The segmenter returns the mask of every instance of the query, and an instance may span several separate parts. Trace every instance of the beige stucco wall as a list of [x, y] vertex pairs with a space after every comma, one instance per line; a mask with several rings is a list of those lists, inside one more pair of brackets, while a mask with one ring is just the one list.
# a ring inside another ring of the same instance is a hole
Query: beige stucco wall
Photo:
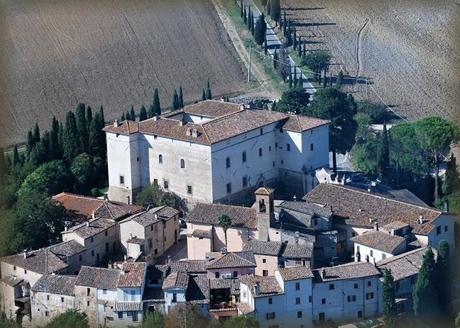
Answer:
[[15, 288], [9, 285], [2, 282], [0, 282], [0, 310], [10, 319], [16, 319], [15, 312], [16, 312], [15, 299]]
[[30, 286], [32, 286], [40, 279], [42, 275], [38, 273], [30, 271], [31, 270], [24, 270], [24, 268], [18, 267], [14, 267], [14, 266], [4, 262], [1, 262], [1, 276], [3, 277], [10, 276], [14, 276], [27, 282], [29, 282]]
[[[31, 305], [32, 323], [34, 327], [38, 326], [42, 326], [46, 324], [59, 314], [63, 313], [67, 310], [75, 308], [75, 296], [52, 294], [39, 292], [37, 293], [31, 293]], [[62, 303], [61, 297], [64, 301]]]
[[[277, 256], [273, 256], [256, 254], [254, 255], [256, 262], [257, 266], [255, 270], [255, 274], [259, 276], [263, 276], [263, 271], [266, 270], [268, 271], [268, 276], [274, 276], [275, 272], [278, 268], [278, 258]], [[265, 264], [264, 262], [265, 259]]]

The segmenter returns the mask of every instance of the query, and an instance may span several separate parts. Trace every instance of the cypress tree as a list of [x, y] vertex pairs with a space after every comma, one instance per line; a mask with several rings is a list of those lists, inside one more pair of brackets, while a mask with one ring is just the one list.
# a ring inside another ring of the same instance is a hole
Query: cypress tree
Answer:
[[302, 56], [305, 56], [306, 54], [306, 44], [304, 41], [303, 45], [303, 49]]
[[180, 108], [180, 103], [178, 94], [175, 88], [174, 90], [172, 102], [172, 106], [173, 110], [176, 110]]
[[294, 88], [297, 88], [298, 84], [297, 74], [297, 70], [295, 66], [294, 69], [294, 77], [293, 82]]
[[147, 119], [147, 113], [146, 109], [144, 105], [142, 105], [140, 110], [139, 117], [139, 121], [143, 121], [143, 120]]
[[386, 328], [394, 328], [396, 325], [396, 319], [397, 311], [395, 299], [394, 284], [393, 286], [394, 281], [393, 277], [391, 273], [392, 272], [385, 268], [383, 275], [382, 293], [383, 313], [383, 318]]
[[57, 119], [53, 116], [50, 134], [50, 155], [51, 159], [60, 159], [62, 155], [61, 152], [61, 146], [59, 143], [59, 123]]
[[39, 127], [37, 123], [36, 122], [34, 128], [33, 133], [34, 145], [38, 143], [39, 141], [40, 143], [40, 131]]
[[77, 107], [76, 112], [76, 122], [78, 134], [79, 152], [86, 152], [88, 147], [88, 134], [86, 116], [85, 109], [85, 105], [80, 103]]
[[280, 19], [281, 11], [280, 0], [271, 0], [271, 4], [270, 13], [272, 19], [277, 23], [278, 23]]
[[1, 146], [0, 148], [0, 185], [4, 185], [6, 181], [5, 176], [6, 178], [7, 172], [7, 161], [4, 150]]
[[86, 111], [87, 130], [88, 132], [89, 130], [89, 128], [93, 117], [92, 110], [90, 106], [87, 106]]
[[152, 117], [156, 115], [161, 115], [161, 109], [159, 95], [158, 89], [156, 88], [154, 92], [153, 101], [152, 105], [150, 108], [149, 118], [150, 117]]
[[125, 113], [123, 112], [121, 117], [121, 121], [125, 121], [126, 119]]
[[67, 163], [71, 163], [74, 158], [78, 155], [79, 150], [78, 139], [79, 141], [76, 120], [75, 116], [73, 112], [69, 111], [66, 116], [66, 120], [65, 127], [63, 135], [63, 157]]
[[101, 158], [105, 158], [106, 154], [106, 142], [105, 135], [102, 129], [103, 129], [105, 124], [102, 118], [100, 113], [96, 113], [91, 123], [89, 132], [90, 138], [89, 149], [89, 153], [94, 156], [98, 156]]
[[451, 310], [450, 303], [451, 298], [450, 291], [451, 286], [450, 263], [449, 264], [450, 254], [449, 245], [447, 241], [443, 240], [439, 243], [438, 251], [437, 266], [437, 280], [439, 284], [438, 288], [439, 292], [439, 307], [442, 313], [450, 314]]
[[136, 120], [136, 117], [135, 112], [133, 106], [131, 106], [130, 115], [131, 120], [134, 121]]
[[423, 263], [418, 273], [413, 292], [413, 306], [414, 314], [419, 317], [424, 316], [432, 316], [437, 314], [438, 310], [438, 285], [436, 279], [436, 266], [433, 251], [429, 247], [423, 257]]
[[289, 88], [292, 88], [293, 87], [293, 83], [291, 69], [289, 68], [288, 80], [289, 82]]
[[293, 42], [293, 49], [296, 50], [297, 48], [297, 38], [296, 29], [294, 26], [293, 31], [293, 38], [292, 36]]
[[336, 81], [336, 87], [337, 89], [341, 89], [343, 82], [343, 72], [342, 70], [338, 73]]
[[303, 79], [302, 72], [300, 72], [299, 81], [298, 83], [300, 88], [303, 88]]
[[246, 6], [244, 6], [243, 15], [243, 20], [246, 25], [247, 23], [247, 13]]
[[183, 109], [184, 105], [183, 90], [181, 86], [180, 85], [179, 92], [179, 103], [181, 109], [182, 107]]
[[15, 143], [13, 150], [12, 164], [15, 166], [21, 164], [21, 159], [19, 154], [17, 145]]
[[278, 61], [279, 59], [277, 50], [274, 51], [273, 60], [273, 66], [276, 71], [278, 66]]
[[254, 15], [255, 14], [251, 13], [251, 33], [254, 37], [255, 33], [255, 20]]
[[250, 5], [248, 8], [248, 12], [247, 25], [250, 32], [251, 30], [251, 17], [252, 13]]
[[298, 45], [298, 55], [301, 59], [302, 53], [302, 38], [303, 37], [299, 36]]
[[206, 99], [212, 99], [212, 94], [210, 84], [209, 78], [208, 77], [207, 84], [206, 95]]
[[63, 123], [61, 122], [59, 122], [59, 131], [58, 135], [59, 153], [59, 158], [61, 158], [62, 160], [63, 155], [64, 131]]
[[383, 125], [382, 138], [382, 142], [380, 156], [378, 164], [379, 168], [379, 173], [382, 178], [384, 176], [386, 171], [389, 166], [389, 147], [388, 134], [386, 124]]
[[240, 15], [242, 19], [244, 15], [243, 6], [244, 8], [243, 4], [243, 0], [240, 0]]
[[40, 142], [43, 153], [43, 162], [49, 161], [52, 160], [51, 154], [52, 154], [50, 137], [50, 133], [49, 131], [45, 131], [43, 134], [43, 137], [42, 137]]
[[132, 120], [131, 116], [130, 111], [126, 111], [125, 116], [126, 120], [128, 121]]
[[27, 157], [29, 156], [31, 152], [35, 145], [35, 141], [34, 139], [32, 130], [29, 130], [27, 134], [26, 147], [26, 151]]
[[203, 88], [202, 93], [202, 101], [206, 100], [206, 95], [205, 88]]
[[264, 44], [264, 54], [267, 55], [268, 55], [268, 47], [267, 40], [265, 37]]
[[261, 45], [266, 41], [266, 30], [267, 28], [264, 15], [263, 13], [258, 17], [254, 30], [254, 36], [256, 44]]
[[103, 106], [101, 106], [99, 112], [100, 116], [100, 120], [103, 124], [102, 125], [103, 128], [105, 125], [105, 118], [104, 113]]
[[267, 10], [267, 15], [270, 16], [271, 16], [271, 0], [268, 0], [267, 5], [266, 12]]

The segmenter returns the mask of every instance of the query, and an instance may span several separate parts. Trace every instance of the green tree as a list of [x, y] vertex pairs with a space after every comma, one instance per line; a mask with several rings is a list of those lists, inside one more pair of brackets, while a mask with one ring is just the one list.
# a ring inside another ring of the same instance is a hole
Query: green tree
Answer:
[[450, 261], [449, 263], [450, 256], [449, 243], [445, 240], [441, 240], [438, 247], [437, 270], [437, 281], [439, 284], [438, 288], [439, 296], [439, 307], [444, 314], [450, 314], [451, 310], [450, 304], [451, 296], [450, 291], [452, 284], [450, 270]]
[[226, 328], [257, 328], [260, 326], [259, 323], [255, 317], [251, 316], [235, 316], [227, 319], [224, 323], [223, 327]]
[[386, 328], [394, 328], [396, 325], [396, 321], [397, 309], [395, 300], [394, 283], [394, 279], [391, 273], [392, 272], [385, 268], [383, 275], [382, 293], [383, 313], [383, 318]]
[[165, 319], [162, 313], [158, 312], [152, 312], [147, 314], [144, 318], [142, 323], [140, 327], [143, 328], [164, 328], [165, 326], [165, 322], [164, 324]]
[[149, 117], [153, 117], [156, 115], [161, 115], [161, 109], [159, 96], [159, 92], [157, 88], [154, 90], [153, 101], [151, 107], [150, 105], [149, 113]]
[[302, 114], [307, 110], [307, 106], [309, 102], [309, 95], [303, 88], [299, 87], [297, 88], [289, 89], [283, 93], [281, 98], [277, 104], [276, 111], [288, 113], [288, 112], [298, 114]]
[[39, 127], [37, 123], [35, 123], [33, 131], [33, 136], [34, 142], [35, 144], [39, 142], [40, 142], [40, 131]]
[[184, 99], [182, 86], [180, 86], [179, 89], [179, 103], [180, 107], [178, 108], [183, 108], [184, 106]]
[[440, 117], [427, 117], [417, 121], [416, 120], [415, 127], [416, 134], [427, 157], [431, 159], [430, 162], [431, 166], [435, 169], [435, 184], [434, 195], [435, 203], [438, 203], [440, 194], [439, 191], [439, 167], [444, 158], [447, 157], [450, 152], [450, 145], [458, 140], [459, 132], [458, 127], [453, 123]]
[[89, 328], [88, 320], [85, 313], [80, 312], [74, 309], [71, 309], [53, 318], [44, 328]]
[[246, 25], [247, 23], [247, 13], [246, 6], [244, 6], [243, 13], [243, 21]]
[[121, 121], [125, 121], [127, 118], [126, 119], [126, 115], [123, 111], [121, 118]]
[[388, 133], [386, 124], [383, 125], [383, 130], [381, 134], [381, 143], [380, 150], [378, 158], [378, 164], [379, 176], [384, 177], [389, 167], [389, 146]]
[[153, 184], [143, 187], [136, 197], [136, 203], [145, 207], [150, 205], [155, 206], [160, 206], [164, 205], [169, 206], [175, 208], [179, 208], [181, 204], [180, 205], [180, 200], [177, 196], [172, 193], [166, 192], [159, 186], [156, 184]]
[[5, 328], [20, 328], [20, 326], [13, 320], [7, 318], [5, 314], [6, 313], [2, 313], [4, 312], [0, 313], [0, 327]]
[[460, 311], [457, 315], [456, 319], [455, 320], [455, 328], [460, 328]]
[[379, 157], [381, 154], [381, 139], [378, 134], [373, 131], [369, 125], [370, 119], [367, 115], [359, 114], [355, 116], [358, 126], [355, 139], [355, 143], [351, 150], [351, 157], [353, 165], [355, 168], [372, 177], [378, 176], [379, 168]]
[[279, 58], [278, 60], [277, 71], [283, 80], [284, 81], [286, 81], [286, 79], [290, 74], [290, 64], [289, 57], [287, 51], [284, 46], [281, 46], [279, 50], [279, 55], [278, 53]]
[[330, 64], [331, 56], [329, 52], [325, 50], [319, 50], [317, 51], [311, 52], [302, 57], [301, 63], [309, 68], [314, 72], [315, 76], [315, 80], [321, 83], [321, 75], [322, 71], [326, 75], [328, 68]]
[[87, 106], [86, 111], [86, 115], [87, 129], [89, 132], [89, 128], [93, 117], [92, 108], [89, 106]]
[[35, 145], [35, 141], [33, 135], [33, 133], [30, 129], [27, 134], [26, 145], [26, 151], [27, 157], [28, 157], [32, 150]]
[[17, 145], [15, 143], [13, 150], [12, 162], [13, 166], [20, 165], [21, 163], [21, 159], [19, 154]]
[[38, 249], [58, 240], [61, 232], [64, 228], [63, 224], [65, 215], [65, 209], [60, 205], [50, 199], [47, 194], [34, 190], [29, 190], [21, 194], [18, 198], [16, 206], [16, 215], [17, 219], [15, 223], [15, 232], [12, 242], [12, 247], [16, 252], [24, 249]]
[[273, 20], [278, 23], [280, 20], [281, 13], [281, 9], [280, 0], [271, 0], [270, 3], [271, 4], [270, 9], [270, 15]]
[[210, 81], [208, 77], [207, 83], [206, 94], [206, 99], [212, 99], [212, 94], [210, 85]]
[[220, 227], [221, 226], [224, 231], [225, 239], [225, 244], [227, 248], [227, 231], [228, 229], [232, 224], [231, 218], [226, 214], [221, 214], [218, 219], [218, 223]]
[[26, 177], [18, 191], [18, 196], [19, 196], [33, 190], [44, 193], [49, 195], [53, 195], [63, 191], [69, 187], [69, 175], [66, 167], [63, 161], [59, 160], [54, 160], [43, 164]]
[[74, 178], [76, 189], [80, 192], [84, 193], [88, 193], [91, 188], [91, 181], [94, 176], [94, 167], [92, 158], [86, 153], [81, 153], [73, 160], [71, 165], [70, 170]]
[[[457, 165], [455, 156], [452, 154], [447, 164], [446, 174], [442, 185], [442, 192], [444, 195], [448, 195], [460, 189], [460, 177], [459, 173], [457, 169]], [[13, 157], [13, 164], [15, 162]]]
[[418, 317], [427, 317], [435, 315], [438, 313], [438, 294], [436, 276], [436, 264], [434, 258], [434, 254], [430, 247], [423, 256], [423, 263], [418, 273], [416, 282], [413, 291], [413, 306], [414, 314]]
[[59, 141], [59, 136], [60, 130], [59, 121], [53, 116], [50, 133], [50, 158], [53, 159], [57, 159], [62, 158], [62, 146]]
[[90, 155], [94, 156], [98, 156], [102, 158], [106, 158], [106, 139], [105, 134], [103, 130], [105, 124], [102, 117], [100, 112], [95, 114], [90, 126], [89, 137], [89, 151]]
[[174, 90], [172, 102], [172, 106], [173, 110], [176, 110], [180, 108], [180, 102], [178, 94], [175, 88]]
[[330, 120], [331, 122], [329, 130], [330, 138], [329, 137], [330, 149], [333, 154], [333, 172], [337, 173], [337, 163], [336, 156], [337, 152], [344, 154], [350, 151], [355, 141], [355, 136], [357, 128], [357, 124], [354, 118], [356, 111], [356, 105], [353, 98], [334, 88], [326, 88], [317, 91], [313, 100], [310, 106], [306, 108], [305, 113], [307, 115]]
[[279, 57], [278, 55], [278, 51], [276, 50], [275, 49], [273, 56], [273, 67], [276, 71], [277, 70]]
[[130, 118], [132, 121], [136, 121], [136, 117], [135, 112], [133, 106], [131, 106], [130, 114]]
[[88, 145], [88, 132], [87, 127], [88, 129], [86, 118], [85, 105], [81, 103], [77, 105], [76, 112], [76, 123], [78, 138], [78, 148], [80, 152], [82, 152], [87, 151]]
[[265, 42], [265, 41], [267, 26], [265, 21], [265, 17], [263, 13], [260, 14], [255, 25], [255, 29], [254, 36], [256, 44], [261, 45]]
[[63, 136], [63, 157], [66, 162], [69, 163], [78, 155], [79, 151], [79, 140], [78, 131], [77, 127], [76, 120], [74, 113], [69, 111], [66, 116], [66, 121], [65, 128]]
[[140, 109], [139, 117], [139, 121], [143, 121], [143, 120], [147, 119], [147, 113], [146, 109], [144, 105], [142, 105]]
[[343, 72], [341, 69], [337, 76], [336, 83], [336, 88], [340, 90], [342, 88], [344, 75], [343, 76]]
[[206, 92], [204, 88], [203, 87], [202, 94], [202, 98], [201, 99], [202, 101], [206, 100]]

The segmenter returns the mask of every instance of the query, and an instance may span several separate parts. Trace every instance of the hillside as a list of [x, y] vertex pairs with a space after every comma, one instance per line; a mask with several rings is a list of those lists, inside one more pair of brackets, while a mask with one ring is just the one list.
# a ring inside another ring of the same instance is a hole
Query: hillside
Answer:
[[47, 128], [53, 115], [63, 119], [66, 111], [74, 108], [79, 101], [97, 108], [103, 104], [107, 119], [114, 119], [134, 105], [137, 111], [142, 104], [150, 104], [154, 87], [160, 88], [160, 96], [163, 106], [170, 106], [173, 89], [182, 85], [186, 102], [201, 99], [201, 91], [210, 77], [213, 96], [242, 92], [245, 87], [243, 72], [237, 59], [237, 55], [223, 28], [211, 1], [176, 0], [160, 1], [34, 1], [11, 1], [2, 1], [1, 50], [2, 68], [0, 78], [0, 104], [2, 108], [0, 119], [0, 140], [6, 144], [23, 141], [26, 131], [37, 121], [42, 128]]

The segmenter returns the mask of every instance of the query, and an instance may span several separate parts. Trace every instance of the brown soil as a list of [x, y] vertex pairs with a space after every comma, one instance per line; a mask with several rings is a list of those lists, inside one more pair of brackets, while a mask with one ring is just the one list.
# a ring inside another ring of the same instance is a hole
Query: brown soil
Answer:
[[0, 78], [0, 99], [1, 103], [0, 130], [0, 139], [3, 144], [23, 141], [27, 130], [37, 121], [42, 128], [48, 128], [53, 114], [62, 119], [67, 111], [73, 109], [80, 101], [97, 108], [103, 104], [107, 119], [114, 119], [134, 105], [137, 111], [142, 104], [150, 104], [154, 87], [159, 87], [162, 106], [170, 106], [173, 89], [182, 85], [186, 102], [200, 99], [202, 90], [209, 77], [214, 96], [243, 92], [246, 86], [244, 73], [237, 59], [237, 54], [210, 0], [199, 1], [185, 0], [152, 1], [142, 0], [118, 1], [87, 0], [75, 1], [21, 1], [11, 0], [0, 3], [1, 18], [0, 36], [2, 67]]

